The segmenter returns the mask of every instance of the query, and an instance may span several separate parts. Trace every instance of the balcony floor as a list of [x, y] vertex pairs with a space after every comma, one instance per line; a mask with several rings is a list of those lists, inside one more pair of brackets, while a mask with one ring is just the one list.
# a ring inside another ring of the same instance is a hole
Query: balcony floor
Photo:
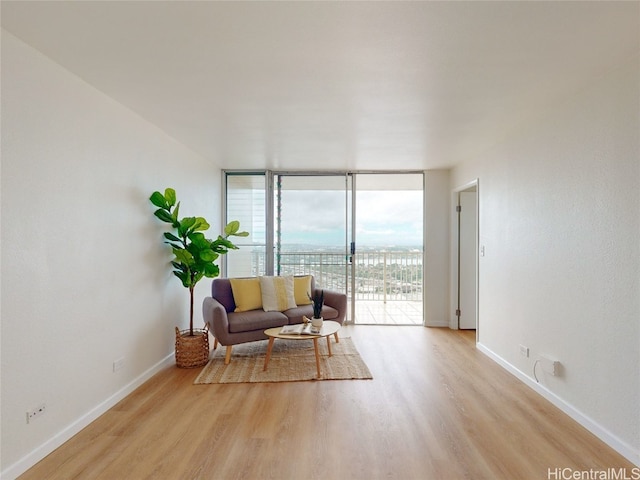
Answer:
[[388, 301], [385, 303], [382, 301], [356, 300], [355, 323], [360, 324], [387, 325], [423, 325], [422, 302], [414, 301]]

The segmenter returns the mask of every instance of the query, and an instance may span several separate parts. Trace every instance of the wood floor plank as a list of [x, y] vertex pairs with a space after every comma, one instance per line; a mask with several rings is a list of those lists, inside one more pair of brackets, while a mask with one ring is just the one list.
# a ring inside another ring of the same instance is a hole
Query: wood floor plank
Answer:
[[631, 472], [634, 466], [543, 398], [478, 351], [474, 344], [474, 332], [404, 326], [345, 326], [340, 336], [350, 336], [373, 374], [373, 380], [300, 382], [263, 384], [192, 385], [200, 370], [184, 370], [172, 367], [162, 371], [22, 476], [22, 480], [68, 479], [410, 479], [545, 479], [550, 468], [562, 467], [578, 470], [624, 468]]

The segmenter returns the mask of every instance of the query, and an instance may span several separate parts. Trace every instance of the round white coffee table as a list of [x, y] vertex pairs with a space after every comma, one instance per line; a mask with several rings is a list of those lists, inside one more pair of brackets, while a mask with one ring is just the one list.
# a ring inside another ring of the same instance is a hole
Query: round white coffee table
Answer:
[[268, 329], [264, 332], [269, 338], [268, 346], [263, 370], [266, 370], [269, 362], [274, 342], [276, 338], [291, 340], [313, 340], [317, 371], [318, 378], [321, 374], [320, 367], [320, 362], [317, 339], [326, 337], [329, 356], [332, 356], [330, 336], [334, 335], [336, 343], [339, 343], [338, 332], [341, 327], [340, 323], [333, 321], [324, 321], [321, 329], [318, 334], [280, 334], [282, 327], [276, 327]]

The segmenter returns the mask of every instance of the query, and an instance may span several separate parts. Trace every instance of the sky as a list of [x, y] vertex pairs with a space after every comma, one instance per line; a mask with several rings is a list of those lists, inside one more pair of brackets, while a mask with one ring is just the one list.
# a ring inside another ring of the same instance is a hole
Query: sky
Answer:
[[[359, 247], [422, 246], [422, 191], [406, 190], [400, 191], [386, 190], [384, 191], [358, 191], [356, 199], [356, 242]], [[340, 246], [345, 244], [345, 225], [346, 197], [344, 191], [302, 190], [283, 190], [282, 195], [282, 244], [305, 244], [331, 246]]]

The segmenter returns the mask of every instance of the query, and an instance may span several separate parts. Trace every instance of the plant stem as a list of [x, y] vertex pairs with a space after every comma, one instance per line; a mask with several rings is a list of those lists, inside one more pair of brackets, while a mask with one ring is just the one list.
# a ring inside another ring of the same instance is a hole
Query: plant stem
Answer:
[[194, 336], [193, 329], [193, 323], [194, 303], [194, 288], [192, 285], [190, 288], [189, 286], [190, 298], [190, 336]]

